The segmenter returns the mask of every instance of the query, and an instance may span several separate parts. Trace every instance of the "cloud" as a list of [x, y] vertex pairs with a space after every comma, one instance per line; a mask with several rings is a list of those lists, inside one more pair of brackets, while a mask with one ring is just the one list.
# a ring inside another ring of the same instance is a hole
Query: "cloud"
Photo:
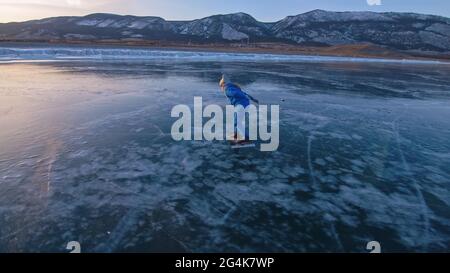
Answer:
[[94, 1], [78, 0], [62, 0], [64, 1], [58, 0], [14, 0], [16, 1], [8, 0], [0, 0], [0, 5], [19, 5], [26, 6], [24, 5], [32, 6], [55, 7], [65, 8], [63, 7], [75, 8], [80, 7], [86, 9], [90, 9], [109, 5], [114, 6], [118, 4], [122, 4], [124, 6], [131, 1], [117, 0], [98, 0]]
[[133, 13], [134, 3], [138, 0], [96, 0], [94, 1], [82, 0], [5, 0], [0, 0], [0, 23], [23, 21], [56, 16], [81, 16], [98, 12], [113, 13], [124, 14]]
[[80, 6], [81, 4], [81, 0], [66, 0], [67, 4], [70, 6]]
[[382, 4], [381, 1], [382, 0], [366, 0], [368, 5], [372, 6], [376, 6], [374, 5], [378, 6]]

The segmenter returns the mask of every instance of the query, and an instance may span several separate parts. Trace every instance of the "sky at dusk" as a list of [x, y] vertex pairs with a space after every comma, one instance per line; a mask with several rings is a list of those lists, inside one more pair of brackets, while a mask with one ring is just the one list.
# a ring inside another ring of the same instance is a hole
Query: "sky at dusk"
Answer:
[[96, 12], [152, 16], [159, 16], [169, 20], [177, 20], [196, 19], [216, 14], [222, 14], [238, 12], [245, 12], [250, 14], [260, 21], [270, 22], [279, 20], [289, 15], [294, 15], [316, 9], [321, 9], [333, 11], [396, 11], [435, 14], [450, 17], [450, 0], [326, 0], [228, 0], [224, 1], [214, 0], [0, 0], [0, 22], [21, 21], [48, 17], [68, 15], [85, 15]]

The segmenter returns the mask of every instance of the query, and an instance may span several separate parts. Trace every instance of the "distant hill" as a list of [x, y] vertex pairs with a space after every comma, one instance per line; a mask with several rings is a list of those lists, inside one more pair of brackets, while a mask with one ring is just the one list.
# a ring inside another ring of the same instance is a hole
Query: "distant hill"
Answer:
[[294, 45], [335, 46], [363, 44], [370, 44], [396, 50], [443, 52], [450, 52], [450, 19], [438, 16], [409, 13], [339, 12], [332, 12], [320, 10], [315, 10], [302, 14], [288, 17], [277, 22], [269, 23], [259, 22], [250, 15], [243, 13], [216, 15], [192, 21], [167, 21], [159, 17], [122, 16], [111, 14], [93, 14], [82, 17], [59, 17], [16, 23], [0, 24], [0, 40], [17, 41], [100, 41], [157, 41], [186, 43], [281, 43]]

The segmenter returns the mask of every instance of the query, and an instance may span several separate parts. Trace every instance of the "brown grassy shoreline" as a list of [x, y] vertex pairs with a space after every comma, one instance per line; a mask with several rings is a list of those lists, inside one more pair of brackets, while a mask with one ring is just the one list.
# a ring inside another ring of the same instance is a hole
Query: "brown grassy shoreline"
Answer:
[[377, 58], [384, 59], [409, 60], [432, 60], [437, 61], [450, 62], [450, 53], [398, 51], [370, 44], [362, 44], [331, 46], [306, 46], [289, 44], [271, 43], [237, 44], [223, 44], [219, 43], [207, 44], [189, 44], [172, 42], [150, 41], [134, 41], [112, 40], [88, 41], [59, 41], [61, 40], [53, 41], [42, 41], [30, 40], [26, 41], [2, 40], [0, 46], [9, 44], [28, 45], [41, 45], [45, 44], [52, 45], [98, 46], [110, 46], [157, 49], [168, 50], [180, 50], [233, 53], [277, 54], [286, 55], [328, 56], [333, 57]]

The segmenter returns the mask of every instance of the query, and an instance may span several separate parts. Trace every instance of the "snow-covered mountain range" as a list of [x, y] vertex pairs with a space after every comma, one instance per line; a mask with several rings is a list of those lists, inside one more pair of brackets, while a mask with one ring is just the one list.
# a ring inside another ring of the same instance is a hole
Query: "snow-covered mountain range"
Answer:
[[58, 17], [15, 23], [0, 24], [0, 40], [18, 41], [22, 40], [31, 41], [36, 40], [87, 41], [108, 40], [137, 41], [141, 40], [203, 43], [245, 43], [274, 42], [307, 45], [339, 45], [369, 43], [394, 49], [405, 50], [430, 51], [446, 52], [450, 50], [450, 18], [431, 15], [409, 13], [335, 12], [315, 10], [303, 14], [287, 17], [277, 22], [267, 23], [258, 21], [250, 15], [243, 13], [216, 15], [192, 21], [168, 21], [158, 17], [125, 16], [110, 14], [93, 14], [82, 17]]

